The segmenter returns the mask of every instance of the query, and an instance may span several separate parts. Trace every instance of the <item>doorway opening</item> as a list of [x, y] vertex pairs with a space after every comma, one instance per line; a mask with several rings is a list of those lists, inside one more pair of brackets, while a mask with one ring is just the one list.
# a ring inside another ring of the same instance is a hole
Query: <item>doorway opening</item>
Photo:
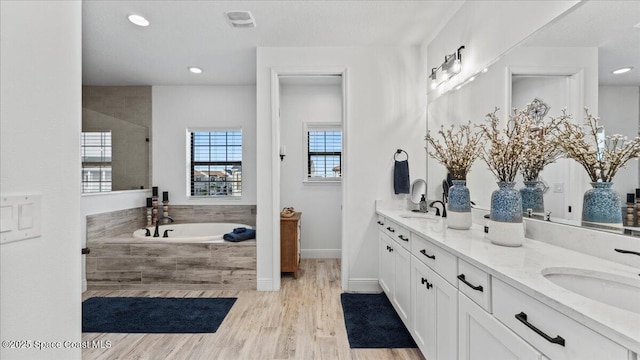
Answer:
[[345, 198], [344, 190], [348, 172], [346, 164], [346, 111], [345, 70], [333, 71], [279, 72], [272, 78], [275, 83], [272, 89], [274, 110], [274, 151], [278, 152], [278, 164], [274, 171], [274, 210], [280, 213], [286, 208], [292, 208], [292, 214], [282, 214], [274, 225], [274, 240], [274, 271], [283, 276], [297, 276], [299, 259], [341, 259], [341, 276], [343, 289], [347, 279], [346, 247], [343, 243], [343, 230], [344, 216], [342, 210]]

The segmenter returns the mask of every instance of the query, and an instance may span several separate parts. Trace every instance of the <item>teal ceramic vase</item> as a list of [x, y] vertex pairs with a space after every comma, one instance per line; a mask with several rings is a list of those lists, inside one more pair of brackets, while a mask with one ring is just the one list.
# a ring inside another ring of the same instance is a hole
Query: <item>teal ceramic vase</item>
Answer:
[[498, 182], [499, 189], [492, 192], [491, 200], [490, 219], [494, 221], [512, 223], [522, 223], [522, 199], [519, 191], [514, 188], [516, 182]]
[[544, 201], [542, 188], [539, 187], [540, 181], [524, 181], [525, 188], [519, 189], [522, 200], [522, 212], [526, 214], [530, 208], [533, 213], [544, 214]]
[[619, 193], [612, 189], [613, 182], [591, 182], [593, 188], [586, 191], [583, 198], [583, 203], [582, 222], [597, 223], [607, 225], [622, 225], [622, 218], [621, 201]]
[[447, 227], [455, 229], [468, 229], [472, 226], [472, 221], [470, 201], [470, 193], [468, 188], [466, 185], [466, 180], [452, 180], [453, 185], [449, 188], [447, 210], [448, 217], [447, 222]]
[[489, 221], [487, 223], [487, 233], [486, 237], [494, 244], [505, 246], [520, 246], [523, 244], [525, 235], [522, 214], [522, 199], [519, 191], [514, 188], [515, 182], [498, 182], [499, 189], [493, 192], [491, 198], [491, 205]]

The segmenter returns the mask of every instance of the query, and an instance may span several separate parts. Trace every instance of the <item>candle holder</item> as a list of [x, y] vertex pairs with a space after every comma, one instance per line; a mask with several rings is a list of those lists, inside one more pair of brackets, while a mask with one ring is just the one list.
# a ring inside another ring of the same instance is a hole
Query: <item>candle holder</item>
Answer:
[[153, 211], [152, 206], [153, 208], [153, 203], [152, 198], [147, 198], [146, 201], [146, 214], [147, 226], [149, 226], [153, 225]]
[[152, 225], [156, 225], [158, 221], [158, 187], [153, 186], [155, 187], [152, 187]]
[[163, 224], [169, 224], [169, 201], [163, 201]]

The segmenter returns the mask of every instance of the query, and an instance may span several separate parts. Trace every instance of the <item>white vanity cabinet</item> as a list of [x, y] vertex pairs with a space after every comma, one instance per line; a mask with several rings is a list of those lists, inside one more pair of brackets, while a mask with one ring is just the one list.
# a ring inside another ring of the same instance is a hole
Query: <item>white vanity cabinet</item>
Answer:
[[394, 251], [394, 289], [392, 302], [398, 314], [405, 324], [406, 328], [410, 328], [411, 293], [411, 280], [410, 276], [411, 266], [411, 257], [409, 251], [399, 245]]
[[[536, 297], [521, 291], [508, 282], [509, 278], [478, 258], [490, 259], [487, 255], [477, 256], [493, 250], [493, 246], [471, 238], [459, 238], [457, 232], [447, 239], [439, 239], [439, 232], [429, 236], [397, 218], [391, 221], [381, 214], [378, 218], [379, 230], [379, 283], [410, 332], [421, 351], [427, 360], [506, 360], [511, 359], [534, 360], [562, 360], [585, 359], [640, 360], [636, 355], [621, 345], [546, 304]], [[454, 248], [446, 240], [459, 243]], [[505, 248], [498, 248], [497, 253], [503, 253]], [[470, 246], [469, 241], [479, 241]]]
[[464, 294], [460, 291], [458, 304], [459, 334], [458, 338], [459, 354], [458, 359], [463, 360], [533, 360], [539, 360], [546, 359], [542, 354], [528, 344]]
[[556, 360], [589, 359], [627, 360], [629, 356], [628, 350], [616, 343], [571, 319], [559, 312], [497, 279], [494, 283], [494, 316], [520, 336], [550, 358]]
[[457, 359], [457, 310], [458, 306], [457, 289], [433, 270], [412, 256], [411, 281], [411, 332], [415, 341], [427, 359]]
[[388, 295], [386, 296], [391, 299], [393, 296], [394, 268], [393, 253], [395, 247], [388, 237], [383, 232], [379, 232], [378, 236], [379, 238], [379, 283], [384, 292]]
[[[409, 251], [402, 246], [399, 242], [389, 236], [389, 231], [385, 228], [379, 231], [379, 284], [390, 300], [399, 316], [409, 329], [409, 314], [411, 307], [410, 257]], [[384, 219], [380, 219], [381, 227], [385, 225]], [[397, 225], [396, 224], [394, 230], [397, 231]]]

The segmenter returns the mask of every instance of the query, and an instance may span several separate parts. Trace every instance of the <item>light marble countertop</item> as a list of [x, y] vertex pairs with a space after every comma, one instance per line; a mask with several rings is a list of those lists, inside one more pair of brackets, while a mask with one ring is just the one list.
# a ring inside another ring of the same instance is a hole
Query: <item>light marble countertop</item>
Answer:
[[535, 240], [526, 239], [522, 247], [507, 247], [495, 245], [485, 238], [482, 227], [476, 224], [469, 230], [446, 229], [442, 220], [437, 221], [402, 217], [412, 213], [406, 210], [377, 208], [377, 213], [432, 241], [446, 250], [532, 297], [540, 301], [619, 344], [635, 352], [640, 354], [640, 314], [614, 307], [582, 296], [565, 289], [551, 282], [542, 275], [543, 269], [557, 267], [583, 269], [620, 275], [640, 284], [639, 269]]

